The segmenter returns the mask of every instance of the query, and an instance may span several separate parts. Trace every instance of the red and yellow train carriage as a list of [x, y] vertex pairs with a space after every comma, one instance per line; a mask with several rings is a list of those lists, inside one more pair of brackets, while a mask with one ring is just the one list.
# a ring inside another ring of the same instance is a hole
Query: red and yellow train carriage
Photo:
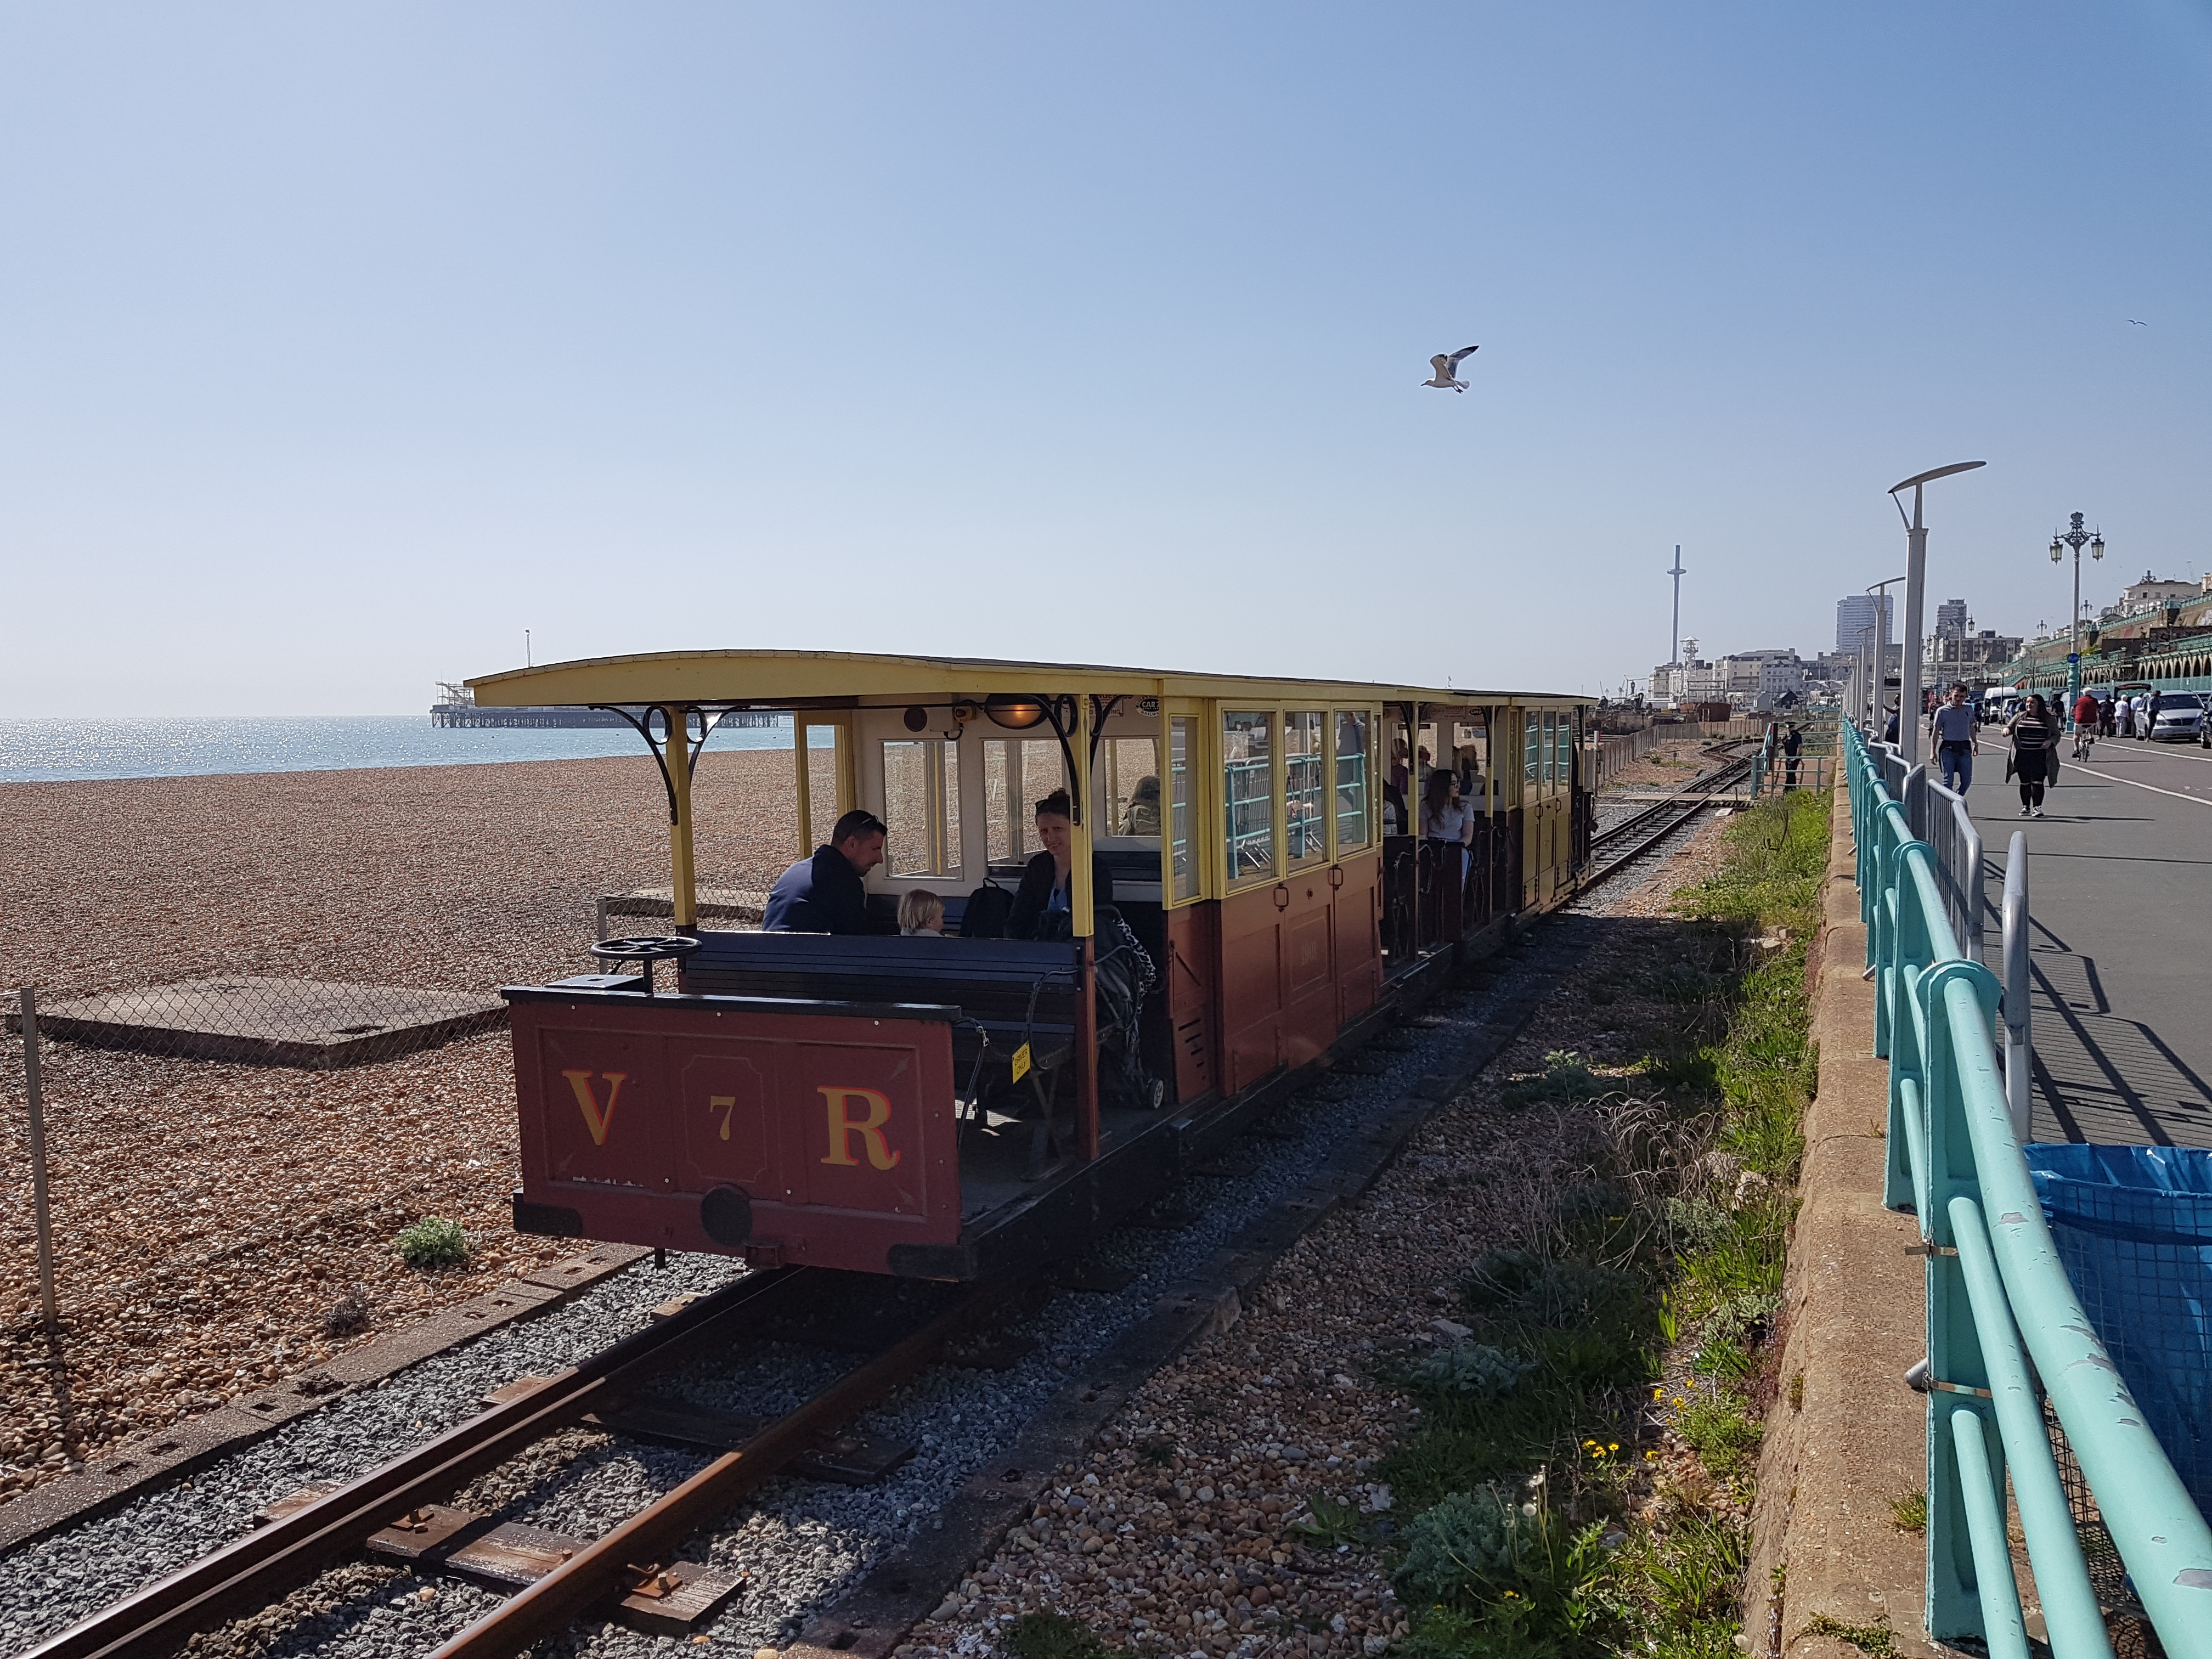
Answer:
[[[669, 804], [673, 932], [635, 949], [675, 961], [672, 986], [643, 971], [510, 988], [524, 1170], [514, 1210], [519, 1230], [917, 1277], [962, 1279], [1034, 1268], [1156, 1197], [1318, 1065], [1429, 994], [1449, 964], [1573, 891], [1589, 857], [1585, 700], [1566, 697], [1058, 665], [773, 651], [703, 651], [574, 661], [472, 680], [478, 704], [611, 707], [629, 716], [659, 759]], [[872, 908], [924, 887], [951, 899], [945, 939], [708, 930], [697, 926], [691, 784], [696, 755], [720, 715], [731, 710], [787, 710], [795, 725], [797, 858], [848, 807], [868, 807], [887, 824], [886, 860], [867, 878]], [[1012, 886], [1037, 846], [1031, 804], [1059, 787], [1073, 801], [1072, 939], [959, 938], [965, 896], [990, 884]], [[1461, 771], [1476, 830], [1466, 852], [1403, 834], [1427, 763]], [[1102, 1030], [1099, 979], [1116, 974], [1127, 997]], [[1113, 906], [1093, 903], [1092, 854], [1113, 876]]]

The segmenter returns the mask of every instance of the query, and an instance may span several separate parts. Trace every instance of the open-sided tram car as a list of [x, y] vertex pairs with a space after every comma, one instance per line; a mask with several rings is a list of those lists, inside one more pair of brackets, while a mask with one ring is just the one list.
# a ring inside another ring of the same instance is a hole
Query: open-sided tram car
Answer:
[[[581, 660], [471, 680], [479, 706], [588, 706], [623, 709], [659, 759], [670, 810], [675, 975], [588, 975], [509, 988], [524, 1177], [514, 1206], [518, 1230], [916, 1277], [964, 1279], [1034, 1268], [1156, 1197], [1310, 1069], [1427, 993], [1454, 961], [1571, 893], [1588, 863], [1592, 824], [1583, 699], [1084, 666], [817, 653], [721, 650]], [[692, 858], [693, 766], [714, 720], [728, 710], [788, 710], [795, 723], [796, 859], [856, 805], [886, 822], [886, 860], [869, 876], [870, 903], [890, 915], [902, 891], [921, 886], [949, 899], [947, 938], [859, 937], [700, 928]], [[988, 882], [1012, 888], [1037, 844], [1032, 803], [1063, 787], [1075, 803], [1072, 942], [957, 937], [966, 896]], [[1405, 834], [1426, 760], [1462, 771], [1477, 827], [1468, 854]], [[1131, 935], [1155, 974], [1134, 1019], [1101, 1031], [1098, 974], [1118, 959], [1125, 987], [1142, 974]], [[1112, 872], [1115, 904], [1092, 903], [1091, 851]]]

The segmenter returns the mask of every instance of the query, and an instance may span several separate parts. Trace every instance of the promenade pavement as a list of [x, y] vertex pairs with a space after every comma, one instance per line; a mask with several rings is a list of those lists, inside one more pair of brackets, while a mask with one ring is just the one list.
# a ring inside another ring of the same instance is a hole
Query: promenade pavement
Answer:
[[2046, 791], [2044, 819], [2021, 820], [2016, 785], [2006, 783], [2002, 736], [1987, 727], [1967, 805], [1984, 841], [1990, 914], [1985, 943], [1990, 966], [2001, 971], [1998, 918], [2011, 834], [2027, 830], [2033, 939], [2033, 1139], [2212, 1146], [2212, 753], [2194, 746], [2100, 738], [2087, 764], [2063, 761], [2060, 783]]

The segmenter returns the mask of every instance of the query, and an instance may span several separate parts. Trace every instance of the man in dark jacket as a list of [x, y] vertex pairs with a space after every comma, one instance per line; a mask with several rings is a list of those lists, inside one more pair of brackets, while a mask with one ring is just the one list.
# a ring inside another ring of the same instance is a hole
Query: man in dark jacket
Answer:
[[886, 830], [882, 820], [858, 808], [842, 816], [836, 823], [830, 842], [817, 848], [811, 857], [793, 863], [778, 878], [770, 891], [763, 918], [763, 930], [846, 934], [890, 934], [898, 931], [894, 922], [879, 921], [867, 911], [865, 876], [883, 860]]

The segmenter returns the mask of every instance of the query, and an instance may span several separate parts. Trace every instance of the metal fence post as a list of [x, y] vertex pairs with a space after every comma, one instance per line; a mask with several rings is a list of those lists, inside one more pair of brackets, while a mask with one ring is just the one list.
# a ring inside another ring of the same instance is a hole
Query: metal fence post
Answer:
[[[1952, 1229], [1949, 1201], [1979, 1191], [1960, 1079], [1961, 1062], [1947, 1006], [1947, 987], [1963, 980], [1983, 1005], [1985, 1020], [1994, 1014], [1998, 990], [1993, 975], [1978, 963], [1941, 958], [1925, 945], [1915, 955], [1924, 965], [1915, 982], [1910, 1022], [1921, 1041], [1915, 1056], [1923, 1105], [1924, 1163], [1919, 1202], [1919, 1231], [1930, 1249], [1924, 1266], [1929, 1385], [1927, 1410], [1928, 1505], [1926, 1629], [1939, 1638], [1988, 1635], [1968, 1511], [1991, 1503], [2001, 1516], [2004, 1510], [2004, 1454], [1989, 1394], [1990, 1380]], [[1949, 1419], [1961, 1410], [1980, 1417], [1987, 1431], [1980, 1468], [1966, 1467], [1958, 1457]], [[1981, 1482], [1988, 1498], [1967, 1488], [1967, 1481]]]
[[608, 937], [607, 923], [608, 909], [607, 896], [600, 893], [596, 899], [596, 924], [597, 938], [599, 942], [605, 943]]
[[2032, 1140], [2032, 1074], [2030, 939], [2027, 838], [2024, 831], [2014, 831], [2008, 844], [2002, 912], [2002, 1010], [2005, 1043], [2004, 1077], [2007, 1104], [2016, 1139], [2024, 1146]]
[[49, 1333], [59, 1328], [55, 1287], [46, 1165], [45, 1152], [40, 1050], [34, 988], [26, 986], [20, 990], [21, 1020], [23, 1041], [29, 1148], [33, 1173], [34, 1216], [43, 1320]]

